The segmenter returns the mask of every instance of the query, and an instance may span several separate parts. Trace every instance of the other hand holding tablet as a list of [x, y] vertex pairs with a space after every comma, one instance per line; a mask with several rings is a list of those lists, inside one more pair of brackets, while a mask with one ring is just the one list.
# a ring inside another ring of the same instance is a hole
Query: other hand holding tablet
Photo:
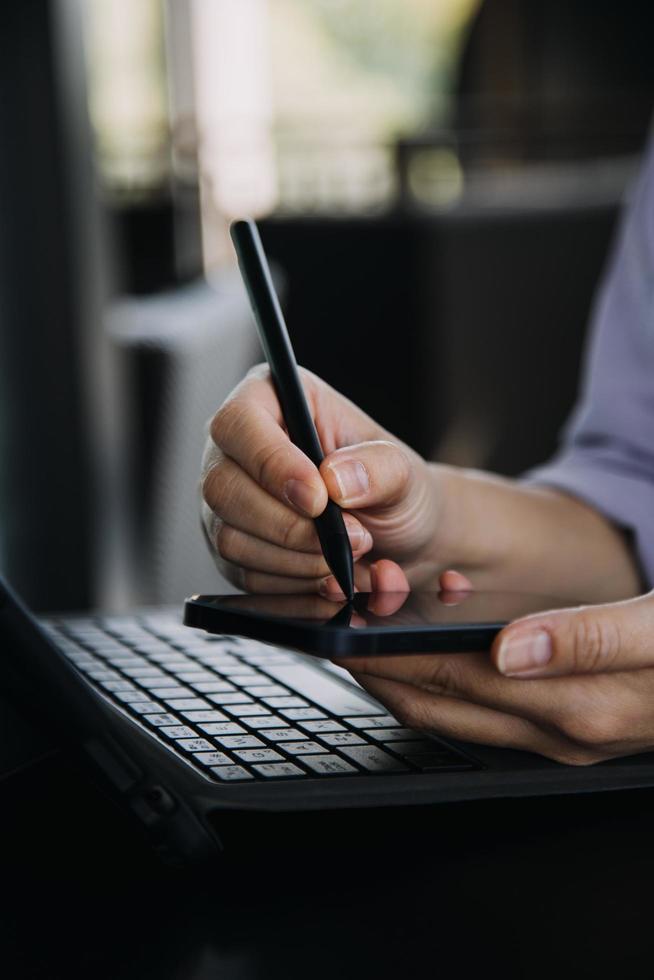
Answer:
[[[654, 750], [654, 718], [651, 707], [654, 700], [654, 591], [646, 595], [620, 602], [537, 613], [514, 621], [497, 636], [490, 655], [479, 653], [427, 656], [380, 657], [341, 662], [367, 690], [407, 726], [469, 741], [535, 752], [566, 764], [586, 765], [616, 757]], [[457, 590], [473, 588], [471, 581], [455, 572], [446, 572], [441, 579], [441, 588]], [[398, 583], [398, 569], [380, 562], [378, 584]], [[528, 652], [536, 653], [536, 663], [528, 663]]]

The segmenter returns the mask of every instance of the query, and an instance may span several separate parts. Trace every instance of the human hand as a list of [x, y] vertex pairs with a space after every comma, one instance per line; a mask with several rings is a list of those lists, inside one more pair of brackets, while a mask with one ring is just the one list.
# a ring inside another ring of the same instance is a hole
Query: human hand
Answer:
[[[627, 601], [534, 614], [510, 624], [497, 637], [490, 655], [480, 654], [387, 657], [358, 660], [354, 669], [342, 660], [358, 681], [407, 726], [469, 741], [531, 751], [567, 764], [585, 765], [611, 758], [654, 749], [654, 592]], [[441, 579], [441, 587], [452, 590], [472, 588], [468, 578], [448, 571]], [[399, 570], [386, 566], [377, 569], [377, 584], [399, 586]], [[539, 664], [528, 666], [528, 652], [535, 654]]]
[[203, 462], [203, 520], [206, 534], [228, 579], [248, 592], [304, 592], [329, 591], [334, 585], [323, 557], [312, 518], [321, 513], [329, 497], [342, 507], [355, 561], [355, 583], [360, 590], [370, 590], [370, 562], [380, 555], [397, 561], [413, 587], [433, 573], [439, 546], [438, 527], [445, 527], [443, 482], [447, 479], [439, 467], [429, 465], [411, 449], [393, 437], [348, 400], [311, 373], [302, 370], [303, 385], [326, 457], [318, 470], [288, 438], [266, 365], [261, 365], [251, 371], [215, 415]]

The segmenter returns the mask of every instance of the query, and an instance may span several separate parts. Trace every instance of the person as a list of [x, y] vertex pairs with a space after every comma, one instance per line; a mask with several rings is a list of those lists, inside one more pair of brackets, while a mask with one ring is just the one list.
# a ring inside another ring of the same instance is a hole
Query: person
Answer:
[[442, 587], [529, 591], [561, 597], [563, 608], [511, 622], [496, 638], [490, 657], [480, 654], [370, 658], [351, 668], [357, 680], [406, 725], [445, 736], [535, 752], [564, 763], [582, 765], [654, 748], [654, 590], [654, 517], [654, 145], [652, 141], [619, 234], [606, 278], [599, 292], [579, 402], [567, 426], [559, 455], [520, 481], [425, 461], [316, 376], [305, 371], [303, 380], [326, 457], [318, 470], [288, 439], [265, 366], [254, 368], [213, 417], [203, 464], [203, 521], [222, 568], [234, 584], [250, 592], [317, 592], [335, 596], [339, 590], [322, 557], [312, 521], [330, 497], [342, 507], [356, 563], [356, 585], [361, 590], [388, 591], [424, 587], [439, 578]]

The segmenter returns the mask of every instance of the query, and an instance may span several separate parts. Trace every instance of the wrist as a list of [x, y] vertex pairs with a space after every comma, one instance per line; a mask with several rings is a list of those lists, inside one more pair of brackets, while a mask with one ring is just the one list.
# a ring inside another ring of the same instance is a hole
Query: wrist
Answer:
[[539, 592], [574, 601], [609, 601], [642, 592], [637, 563], [624, 533], [588, 504], [555, 489], [523, 484], [517, 481], [473, 470], [465, 470], [434, 464], [434, 478], [440, 486], [442, 505], [439, 522], [432, 546], [433, 559], [438, 568], [454, 567], [472, 577], [476, 588]]

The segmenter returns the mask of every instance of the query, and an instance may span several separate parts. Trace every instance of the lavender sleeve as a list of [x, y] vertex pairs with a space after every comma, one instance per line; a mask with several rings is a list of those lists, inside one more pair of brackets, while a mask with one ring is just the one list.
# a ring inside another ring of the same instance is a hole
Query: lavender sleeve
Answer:
[[606, 277], [597, 295], [579, 400], [565, 428], [560, 452], [547, 464], [526, 474], [525, 481], [558, 488], [588, 503], [618, 525], [631, 532], [642, 570], [651, 588], [654, 584], [654, 144], [652, 140], [638, 181], [625, 214]]

